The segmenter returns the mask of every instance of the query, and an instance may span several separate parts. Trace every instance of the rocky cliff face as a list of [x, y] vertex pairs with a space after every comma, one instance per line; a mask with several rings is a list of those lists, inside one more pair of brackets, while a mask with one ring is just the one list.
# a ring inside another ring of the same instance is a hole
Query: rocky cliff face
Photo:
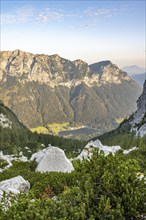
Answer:
[[94, 126], [103, 131], [110, 130], [116, 126], [116, 119], [130, 115], [136, 108], [136, 101], [141, 92], [140, 88], [126, 73], [122, 71], [115, 65], [109, 61], [105, 61], [91, 65], [81, 60], [76, 60], [72, 62], [57, 55], [47, 56], [49, 55], [36, 55], [29, 53], [23, 52], [19, 50], [12, 51], [6, 51], [0, 52], [0, 61], [1, 65], [0, 74], [0, 98], [4, 104], [11, 108], [22, 122], [26, 125], [31, 128], [56, 122], [59, 123], [68, 122], [72, 125], [81, 125]]
[[54, 55], [50, 56], [46, 55], [36, 55], [29, 53], [23, 52], [18, 50], [11, 52], [9, 51], [5, 52], [1, 52], [1, 81], [4, 82], [10, 77], [16, 77], [20, 83], [37, 82], [41, 84], [46, 83], [52, 88], [53, 88], [59, 85], [64, 85], [70, 88], [71, 87], [80, 84], [83, 82], [89, 86], [93, 86], [94, 84], [99, 85], [108, 83], [112, 83], [121, 84], [122, 80], [130, 81], [131, 79], [126, 73], [121, 71], [116, 65], [114, 65], [109, 61], [105, 61], [95, 64], [88, 66], [88, 64], [81, 60], [76, 60], [72, 62], [66, 59], [62, 58], [58, 55]]
[[143, 91], [141, 95], [137, 101], [137, 105], [138, 111], [139, 113], [144, 114], [146, 113], [146, 79], [143, 86]]
[[133, 117], [130, 122], [132, 127], [131, 130], [135, 131], [137, 135], [144, 136], [146, 133], [146, 79], [143, 86], [143, 91], [141, 95], [137, 101], [137, 110], [133, 116]]

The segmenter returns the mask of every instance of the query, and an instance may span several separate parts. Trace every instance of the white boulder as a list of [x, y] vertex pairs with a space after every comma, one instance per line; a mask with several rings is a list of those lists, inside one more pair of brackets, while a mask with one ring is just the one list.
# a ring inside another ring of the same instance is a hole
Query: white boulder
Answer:
[[0, 204], [1, 204], [3, 209], [5, 210], [9, 209], [8, 208], [11, 204], [11, 198], [17, 194], [22, 193], [27, 193], [29, 191], [30, 187], [30, 183], [27, 181], [21, 176], [19, 176], [6, 180], [0, 182]]
[[21, 192], [23, 193], [27, 193], [29, 191], [30, 187], [30, 183], [27, 181], [21, 176], [19, 176], [6, 180], [0, 182], [0, 192], [1, 192], [0, 194], [2, 194], [2, 192], [5, 192], [6, 194], [13, 193], [11, 194], [16, 194]]
[[124, 154], [129, 154], [129, 153], [138, 149], [137, 147], [134, 147], [128, 150], [124, 150], [123, 153]]
[[38, 164], [36, 170], [36, 172], [49, 172], [53, 171], [60, 172], [71, 172], [75, 169], [74, 168], [72, 164], [69, 159], [68, 160], [63, 150], [57, 147], [50, 146], [42, 150], [37, 153], [33, 154], [30, 160], [34, 160], [35, 159]]
[[49, 148], [44, 148], [46, 149], [43, 149], [33, 154], [32, 155], [30, 159], [31, 161], [36, 160], [37, 164], [38, 163], [42, 160], [48, 149]]

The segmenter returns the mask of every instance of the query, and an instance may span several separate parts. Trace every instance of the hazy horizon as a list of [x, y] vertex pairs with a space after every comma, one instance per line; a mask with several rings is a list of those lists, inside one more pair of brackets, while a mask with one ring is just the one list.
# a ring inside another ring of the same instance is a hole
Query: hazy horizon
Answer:
[[1, 50], [14, 50], [18, 49], [32, 53], [43, 54], [58, 54], [62, 57], [72, 60], [81, 59], [90, 64], [103, 60], [109, 60], [120, 67], [135, 65], [145, 68], [145, 1], [94, 1], [5, 1], [1, 0]]

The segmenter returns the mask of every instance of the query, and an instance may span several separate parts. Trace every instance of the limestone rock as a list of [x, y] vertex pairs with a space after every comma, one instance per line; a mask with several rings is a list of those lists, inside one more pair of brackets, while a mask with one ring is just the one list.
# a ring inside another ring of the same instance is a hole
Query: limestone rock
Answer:
[[145, 114], [146, 112], [146, 79], [143, 86], [143, 91], [141, 95], [137, 101], [137, 104], [138, 112], [141, 112], [141, 114]]
[[5, 167], [1, 168], [0, 167], [0, 172], [2, 172], [12, 166], [12, 164], [9, 158], [5, 155], [4, 155], [2, 151], [0, 151], [0, 160], [2, 160], [6, 162], [7, 163]]
[[0, 182], [0, 192], [1, 198], [4, 192], [7, 194], [11, 193], [10, 194], [26, 193], [29, 191], [30, 187], [30, 186], [29, 182], [25, 180], [22, 176], [19, 176], [6, 180]]
[[0, 159], [6, 161], [7, 163], [7, 165], [5, 167], [1, 168], [0, 167], [0, 172], [2, 172], [12, 166], [12, 161], [21, 161], [25, 162], [28, 161], [28, 158], [24, 156], [22, 152], [21, 151], [17, 157], [14, 155], [4, 155], [2, 151], [0, 151]]
[[2, 113], [0, 113], [0, 127], [5, 128], [10, 128], [11, 130], [12, 126], [12, 122], [7, 118], [7, 116]]
[[124, 154], [128, 154], [132, 151], [134, 151], [138, 149], [137, 147], [134, 147], [128, 150], [124, 150], [123, 153]]
[[30, 183], [27, 181], [21, 176], [18, 176], [16, 177], [2, 181], [0, 183], [0, 204], [1, 204], [3, 209], [6, 210], [7, 210], [10, 205], [11, 205], [11, 201], [12, 197], [13, 197], [17, 194], [22, 193], [27, 193], [29, 191], [30, 187]]
[[136, 133], [136, 135], [140, 135], [142, 138], [146, 133], [146, 79], [143, 86], [143, 91], [141, 95], [137, 101], [137, 110], [134, 114], [132, 120], [131, 118], [130, 123], [132, 127], [131, 126], [131, 131], [135, 131]]
[[79, 159], [79, 160], [91, 158], [91, 156], [92, 156], [95, 149], [96, 148], [100, 149], [99, 150], [99, 152], [102, 151], [104, 152], [105, 156], [109, 154], [110, 153], [112, 153], [114, 155], [116, 152], [117, 151], [121, 149], [121, 147], [119, 146], [106, 146], [102, 145], [102, 144], [98, 139], [94, 141], [90, 141], [85, 147], [82, 151], [80, 155], [78, 155], [77, 159]]
[[95, 149], [98, 148], [99, 152], [99, 154], [102, 150], [105, 156], [106, 156], [110, 153], [112, 153], [114, 155], [117, 151], [122, 150], [123, 152], [123, 154], [129, 154], [130, 152], [139, 149], [136, 147], [134, 147], [128, 150], [124, 150], [119, 146], [107, 146], [103, 145], [98, 139], [94, 141], [91, 141], [89, 142], [78, 156], [79, 157], [75, 158], [81, 160], [91, 158], [93, 154]]
[[63, 150], [62, 150], [57, 147], [55, 147], [49, 146], [49, 147], [32, 155], [31, 160], [36, 159], [36, 160], [38, 163], [36, 170], [36, 172], [53, 172], [51, 171], [58, 172], [71, 172], [75, 169], [74, 168], [72, 164], [68, 158], [67, 160], [67, 158]]

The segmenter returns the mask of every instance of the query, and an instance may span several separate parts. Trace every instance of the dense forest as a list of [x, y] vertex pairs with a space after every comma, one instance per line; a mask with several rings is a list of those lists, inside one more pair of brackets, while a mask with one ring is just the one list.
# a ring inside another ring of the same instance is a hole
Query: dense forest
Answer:
[[[66, 153], [69, 157], [73, 156], [77, 156], [79, 152], [79, 150], [83, 149], [87, 142], [69, 139], [64, 139], [64, 138], [52, 135], [44, 134], [39, 134], [36, 132], [32, 132], [21, 123], [13, 112], [8, 108], [1, 103], [0, 104], [0, 114], [4, 114], [12, 123], [12, 127], [4, 127], [0, 126], [0, 151], [3, 151], [4, 154], [13, 154], [17, 155], [21, 150], [25, 156], [30, 157], [32, 153], [33, 153], [43, 148], [48, 146], [49, 143], [53, 146], [57, 146], [65, 151]], [[29, 152], [27, 149], [28, 147], [30, 150]]]
[[[69, 157], [73, 156], [77, 156], [81, 149], [83, 149], [87, 142], [83, 141], [68, 139], [64, 139], [64, 138], [52, 135], [44, 134], [32, 133], [32, 132], [28, 130], [16, 129], [10, 130], [12, 129], [0, 129], [1, 136], [0, 141], [0, 150], [2, 150], [4, 154], [15, 154], [17, 155], [21, 150], [25, 156], [30, 157], [32, 153], [36, 152], [41, 149], [48, 146], [49, 143], [53, 146], [57, 146], [65, 151], [68, 156]], [[28, 153], [27, 146], [30, 150]]]

